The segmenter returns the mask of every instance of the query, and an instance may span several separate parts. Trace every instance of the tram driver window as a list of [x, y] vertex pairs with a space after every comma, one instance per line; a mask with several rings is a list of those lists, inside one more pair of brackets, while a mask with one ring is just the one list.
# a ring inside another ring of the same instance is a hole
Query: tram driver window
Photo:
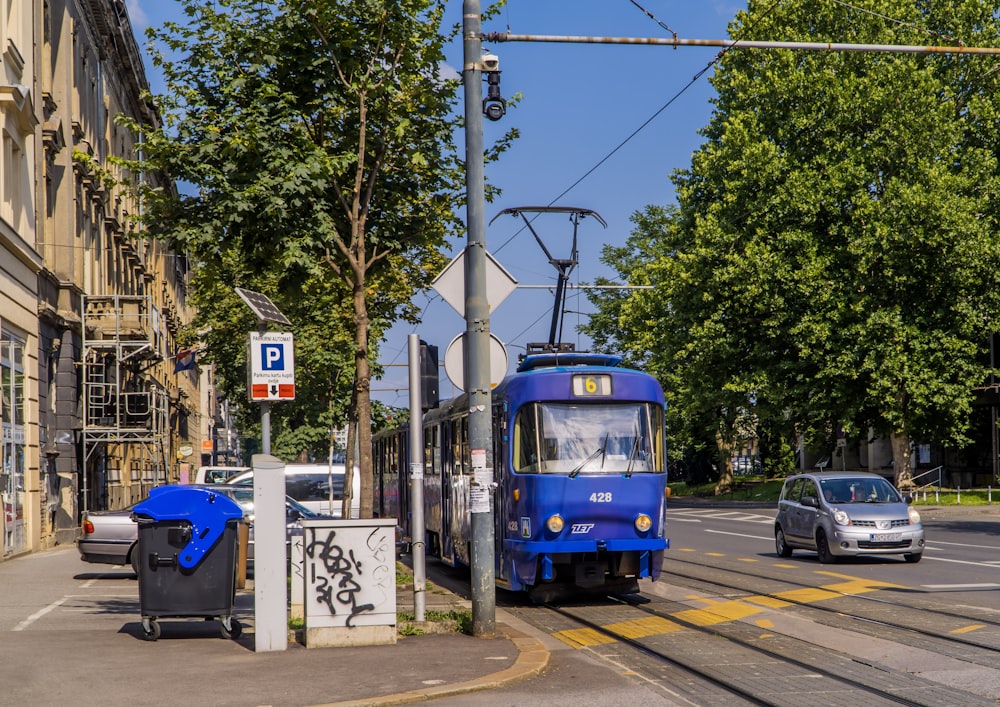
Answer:
[[537, 473], [538, 469], [537, 441], [537, 429], [533, 406], [527, 406], [518, 411], [514, 424], [513, 445], [513, 464], [515, 471], [522, 473]]

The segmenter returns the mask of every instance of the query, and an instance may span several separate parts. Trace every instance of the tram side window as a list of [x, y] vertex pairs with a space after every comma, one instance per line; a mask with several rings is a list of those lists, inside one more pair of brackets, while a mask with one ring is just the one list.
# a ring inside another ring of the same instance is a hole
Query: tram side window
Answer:
[[439, 475], [441, 462], [439, 431], [437, 426], [426, 427], [424, 433], [425, 449], [424, 454], [425, 474], [430, 475]]
[[462, 473], [467, 474], [472, 474], [471, 463], [471, 457], [468, 430], [468, 417], [463, 417], [460, 422], [461, 446], [461, 461]]
[[666, 458], [667, 460], [665, 437], [665, 413], [663, 408], [659, 406], [651, 406], [652, 424], [652, 435], [654, 447], [655, 470], [663, 472], [666, 468]]
[[530, 473], [537, 471], [537, 426], [534, 406], [527, 406], [519, 410], [515, 419], [513, 437], [513, 465], [515, 470], [519, 472]]
[[470, 474], [470, 459], [468, 433], [467, 418], [462, 418], [451, 421], [451, 449], [453, 465], [452, 473], [457, 474]]

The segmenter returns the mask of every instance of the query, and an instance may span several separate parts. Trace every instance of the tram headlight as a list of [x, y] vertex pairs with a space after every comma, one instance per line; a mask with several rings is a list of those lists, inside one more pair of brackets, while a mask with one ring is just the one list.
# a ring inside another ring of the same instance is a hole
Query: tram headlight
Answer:
[[652, 526], [651, 518], [645, 514], [639, 514], [635, 520], [635, 526], [638, 531], [642, 533], [648, 532]]
[[560, 515], [556, 514], [551, 516], [550, 516], [546, 522], [546, 526], [551, 533], [558, 533], [563, 530], [565, 523], [563, 518]]

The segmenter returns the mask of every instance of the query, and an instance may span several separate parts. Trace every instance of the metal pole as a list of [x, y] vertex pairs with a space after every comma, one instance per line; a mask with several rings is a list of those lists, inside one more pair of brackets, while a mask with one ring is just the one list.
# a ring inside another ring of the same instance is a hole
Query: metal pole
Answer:
[[420, 336], [411, 333], [408, 337], [409, 388], [410, 417], [409, 428], [409, 458], [411, 489], [411, 539], [411, 555], [413, 568], [414, 614], [415, 621], [420, 622], [425, 620], [426, 581], [425, 560], [425, 526], [423, 496], [424, 464], [424, 445], [422, 423], [422, 398], [420, 360]]
[[270, 421], [270, 403], [263, 400], [260, 404], [262, 433], [262, 453], [270, 456], [271, 450]]
[[493, 481], [491, 426], [491, 393], [489, 377], [489, 311], [486, 288], [485, 208], [483, 130], [481, 13], [479, 0], [463, 0], [464, 63], [463, 68], [465, 107], [467, 214], [468, 243], [465, 260], [465, 389], [469, 397], [469, 443], [472, 473], [469, 504], [471, 515], [471, 584], [473, 636], [491, 638], [495, 636], [495, 602], [494, 531], [491, 504]]
[[925, 53], [967, 55], [1000, 55], [1000, 47], [971, 47], [958, 45], [948, 46], [862, 44], [827, 42], [806, 42], [717, 39], [684, 39], [676, 37], [633, 37], [534, 35], [492, 32], [480, 35], [481, 39], [494, 43], [511, 42], [570, 43], [585, 44], [607, 44], [680, 47], [711, 47], [729, 49], [782, 49], [820, 51], [844, 51], [890, 53]]

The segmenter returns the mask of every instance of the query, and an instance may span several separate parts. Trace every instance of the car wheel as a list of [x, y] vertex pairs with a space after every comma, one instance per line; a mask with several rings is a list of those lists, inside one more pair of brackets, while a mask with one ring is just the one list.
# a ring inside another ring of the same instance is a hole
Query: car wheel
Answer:
[[781, 557], [787, 558], [792, 556], [793, 550], [786, 542], [782, 528], [779, 526], [775, 526], [775, 545], [777, 554]]
[[821, 529], [816, 533], [817, 553], [819, 561], [824, 564], [831, 564], [836, 563], [838, 558], [831, 551], [825, 532]]
[[921, 561], [922, 557], [922, 552], [920, 553], [910, 553], [904, 554], [904, 558], [907, 563], [916, 563]]

